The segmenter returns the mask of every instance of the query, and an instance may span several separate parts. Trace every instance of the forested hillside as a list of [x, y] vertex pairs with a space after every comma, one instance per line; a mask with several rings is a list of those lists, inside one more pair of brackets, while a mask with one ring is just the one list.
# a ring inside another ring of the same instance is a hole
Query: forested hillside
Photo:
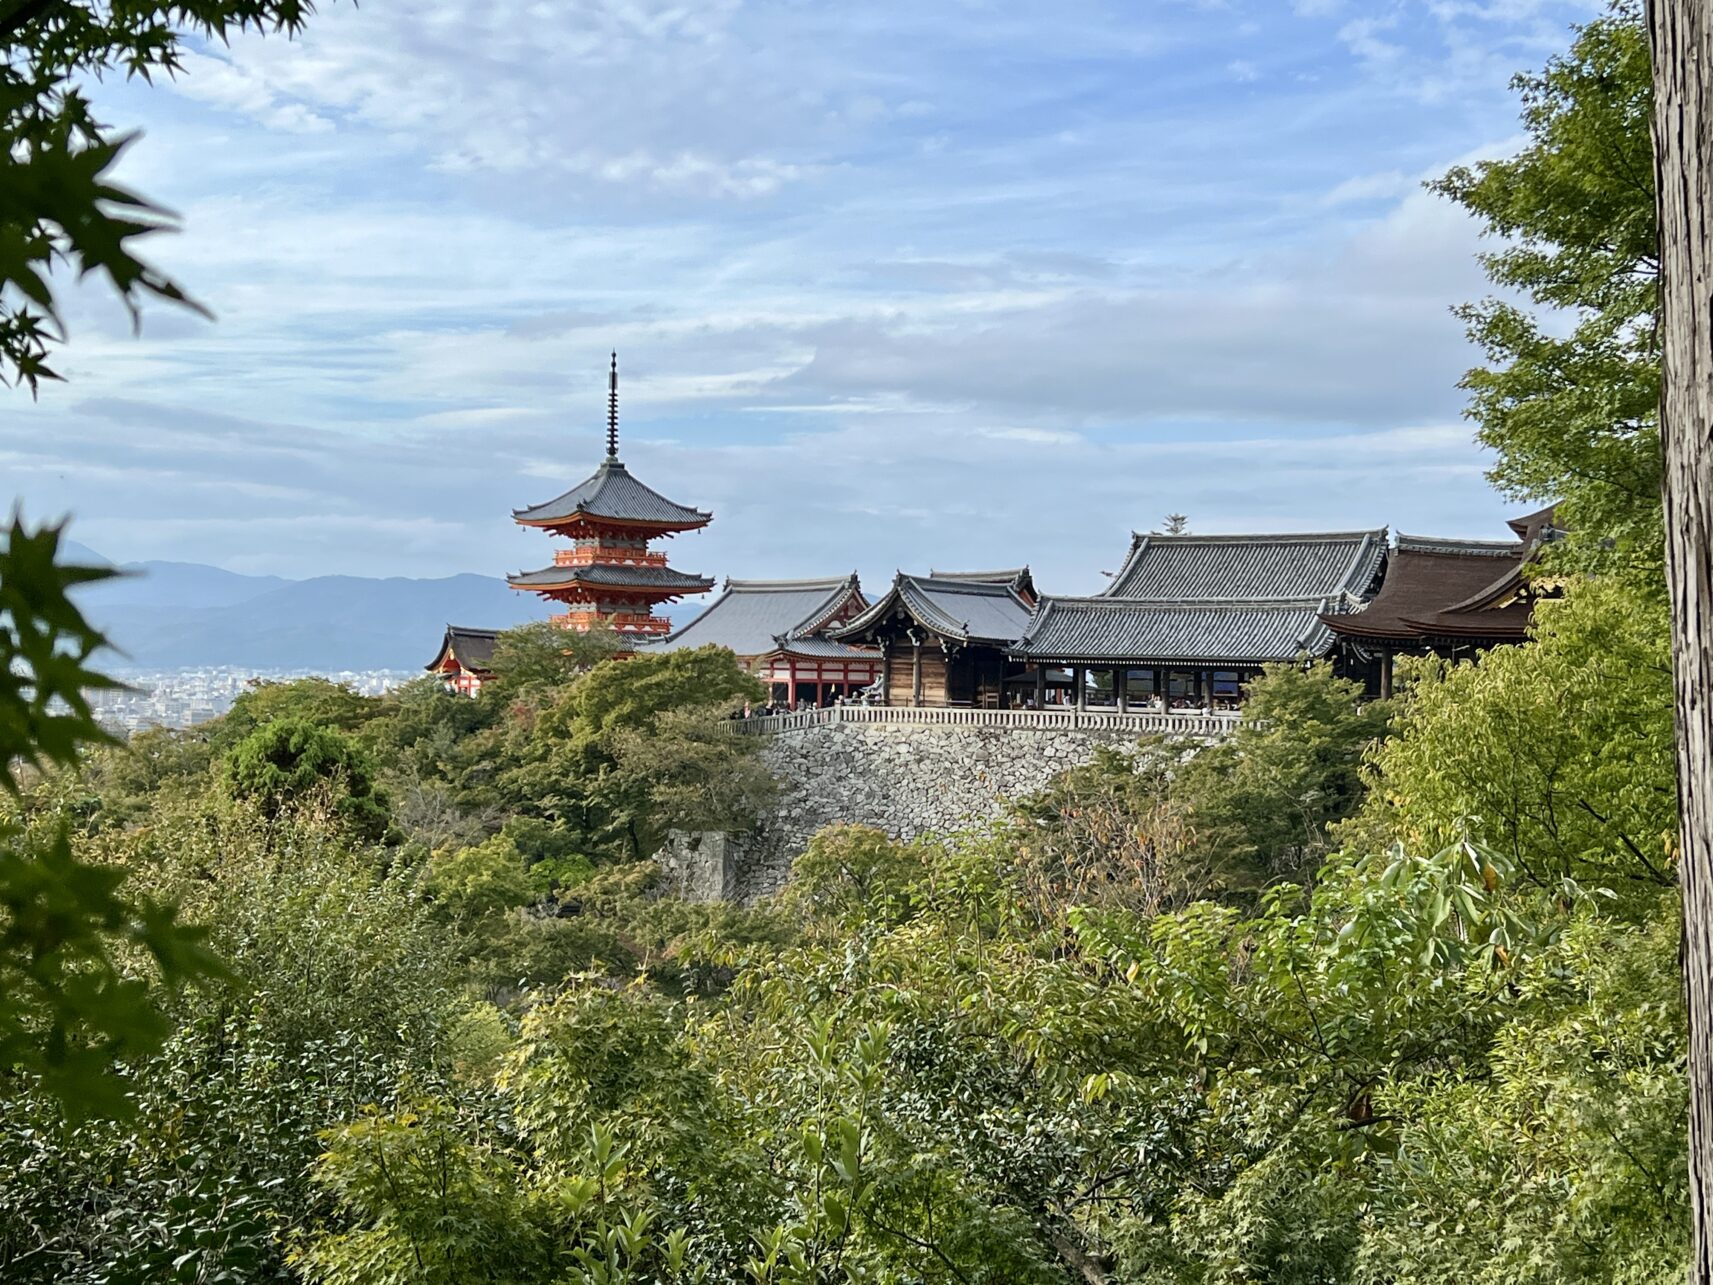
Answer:
[[751, 739], [726, 735], [720, 720], [760, 692], [725, 651], [610, 658], [613, 640], [528, 627], [505, 636], [479, 698], [452, 696], [428, 679], [374, 700], [319, 681], [260, 686], [213, 724], [104, 745], [78, 693], [99, 681], [100, 640], [66, 594], [86, 573], [56, 562], [58, 534], [15, 525], [0, 558], [0, 760], [9, 789], [0, 818], [0, 1280], [24, 1282], [750, 1282], [983, 1282], [991, 1285], [1675, 1281], [1686, 1268], [1685, 1065], [1668, 613], [1660, 568], [1646, 54], [1637, 14], [1622, 6], [1523, 88], [1528, 144], [1513, 160], [1452, 173], [1440, 187], [1502, 234], [1487, 265], [1505, 297], [1468, 310], [1490, 364], [1467, 378], [1500, 482], [1520, 497], [1560, 499], [1569, 536], [1542, 563], [1532, 641], [1469, 661], [1402, 665], [1395, 699], [1367, 704], [1323, 666], [1275, 666], [1250, 692], [1249, 722], [1217, 747], [1151, 741], [1072, 770], [981, 832], [905, 844], [854, 826], [824, 830], [798, 858], [782, 896], [747, 908], [680, 901], [648, 858], [668, 827], [741, 829], [774, 798]]

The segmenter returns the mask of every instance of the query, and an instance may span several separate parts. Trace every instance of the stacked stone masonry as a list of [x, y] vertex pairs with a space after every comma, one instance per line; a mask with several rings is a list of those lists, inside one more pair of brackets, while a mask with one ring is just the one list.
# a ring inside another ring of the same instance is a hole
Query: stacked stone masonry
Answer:
[[833, 721], [792, 728], [767, 735], [762, 755], [782, 786], [776, 809], [752, 830], [739, 834], [675, 832], [658, 856], [676, 888], [691, 899], [749, 901], [775, 893], [786, 883], [791, 863], [818, 830], [838, 822], [869, 825], [906, 841], [927, 834], [952, 834], [1000, 816], [1003, 801], [1038, 791], [1058, 773], [1089, 760], [1096, 746], [1131, 748], [1148, 729], [1127, 726], [1047, 727]]

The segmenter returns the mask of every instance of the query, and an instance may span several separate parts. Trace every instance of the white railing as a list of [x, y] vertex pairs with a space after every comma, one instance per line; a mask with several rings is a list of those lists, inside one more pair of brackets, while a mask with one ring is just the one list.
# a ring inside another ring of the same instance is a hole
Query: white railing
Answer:
[[1119, 730], [1145, 734], [1216, 737], [1228, 734], [1242, 720], [1239, 712], [1186, 711], [1182, 712], [1095, 710], [1015, 710], [849, 705], [733, 720], [727, 725], [737, 734], [770, 734], [835, 723], [946, 725], [1028, 729]]

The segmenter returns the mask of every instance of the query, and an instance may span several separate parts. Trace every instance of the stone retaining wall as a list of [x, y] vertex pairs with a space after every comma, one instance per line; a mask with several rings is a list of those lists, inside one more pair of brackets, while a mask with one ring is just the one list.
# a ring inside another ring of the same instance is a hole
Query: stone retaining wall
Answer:
[[784, 885], [791, 863], [817, 831], [836, 821], [871, 825], [901, 839], [955, 831], [998, 817], [1002, 799], [1020, 797], [1042, 788], [1055, 774], [1090, 759], [1096, 746], [1133, 746], [1147, 729], [1139, 727], [1050, 727], [834, 721], [787, 729], [769, 735], [762, 754], [783, 787], [777, 808], [750, 832], [731, 835], [674, 833], [658, 856], [683, 893], [692, 898], [748, 901], [775, 892]]

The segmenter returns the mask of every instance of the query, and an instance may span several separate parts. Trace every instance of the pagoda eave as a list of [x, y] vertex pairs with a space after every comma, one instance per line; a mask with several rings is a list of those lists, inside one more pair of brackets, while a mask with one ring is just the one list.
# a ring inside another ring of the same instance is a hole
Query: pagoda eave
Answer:
[[639, 538], [669, 538], [675, 534], [701, 529], [711, 521], [711, 514], [694, 523], [663, 523], [614, 519], [592, 515], [575, 515], [567, 518], [533, 519], [514, 513], [513, 520], [517, 525], [572, 539], [598, 538], [604, 534]]

